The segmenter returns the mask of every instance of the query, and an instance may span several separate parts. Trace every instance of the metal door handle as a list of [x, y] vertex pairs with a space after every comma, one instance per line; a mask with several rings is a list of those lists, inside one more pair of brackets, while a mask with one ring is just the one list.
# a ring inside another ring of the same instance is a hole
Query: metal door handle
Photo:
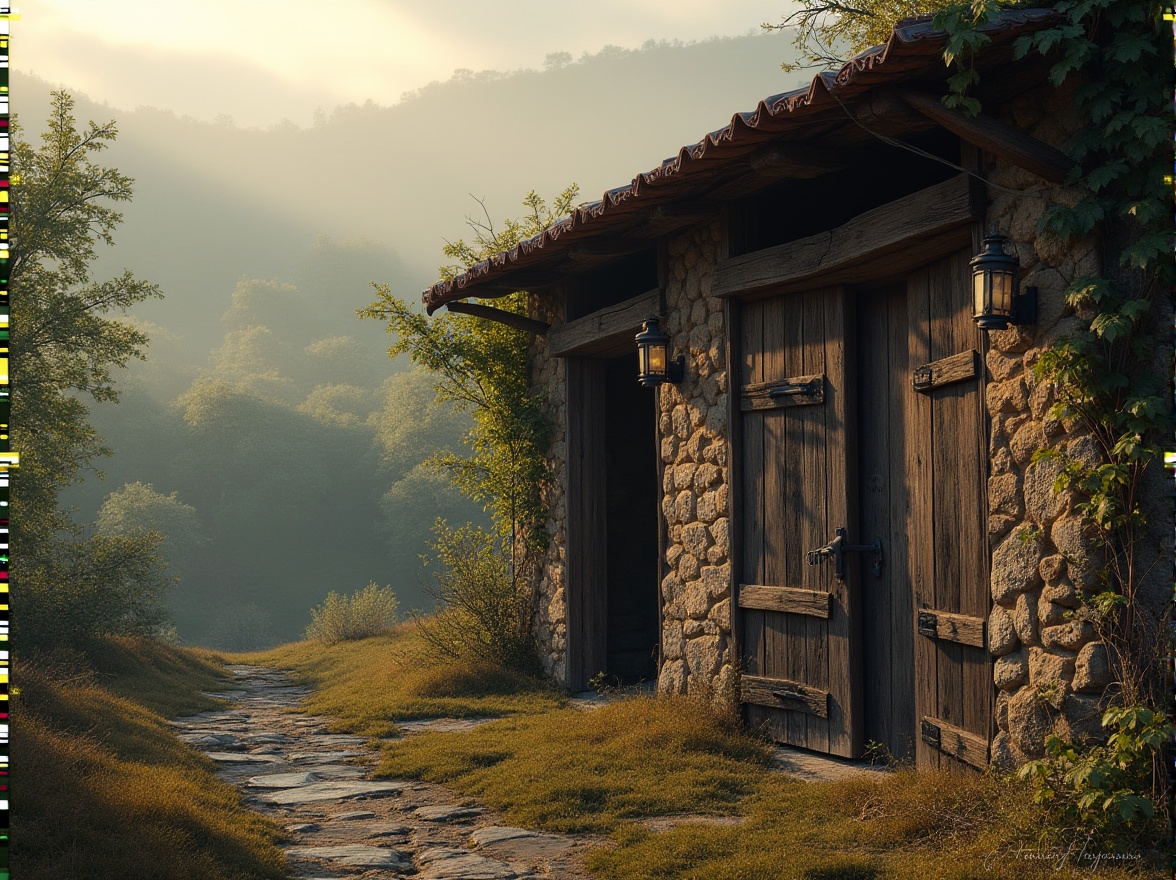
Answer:
[[815, 565], [820, 564], [830, 557], [834, 558], [835, 576], [838, 580], [844, 580], [844, 553], [849, 552], [862, 552], [874, 554], [873, 574], [877, 578], [881, 578], [884, 561], [883, 549], [881, 539], [877, 539], [872, 545], [851, 545], [846, 542], [846, 528], [840, 527], [835, 530], [836, 536], [828, 545], [808, 552], [808, 565]]

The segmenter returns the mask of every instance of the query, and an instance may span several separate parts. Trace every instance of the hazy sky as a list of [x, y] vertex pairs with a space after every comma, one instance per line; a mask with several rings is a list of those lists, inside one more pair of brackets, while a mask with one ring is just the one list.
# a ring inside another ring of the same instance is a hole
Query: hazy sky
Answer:
[[[785, 0], [453, 0], [99, 0], [28, 0], [15, 6], [22, 19], [13, 23], [12, 63], [15, 68], [70, 87], [123, 110], [150, 105], [208, 120], [225, 113], [242, 125], [269, 126], [285, 118], [308, 125], [316, 108], [329, 109], [346, 102], [394, 104], [402, 93], [451, 76], [455, 69], [541, 69], [549, 53], [595, 53], [608, 44], [634, 49], [650, 39], [690, 41], [749, 33], [763, 21], [778, 22], [791, 4]], [[12, 97], [19, 112], [19, 94]]]

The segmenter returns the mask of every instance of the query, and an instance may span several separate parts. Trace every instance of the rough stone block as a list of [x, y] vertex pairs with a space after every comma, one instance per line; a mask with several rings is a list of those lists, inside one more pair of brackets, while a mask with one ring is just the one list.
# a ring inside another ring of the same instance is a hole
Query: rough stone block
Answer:
[[710, 596], [705, 586], [701, 580], [693, 580], [685, 584], [684, 601], [684, 609], [687, 617], [695, 619], [705, 619], [710, 606]]
[[704, 567], [701, 572], [701, 577], [711, 597], [716, 599], [729, 596], [730, 582], [730, 565]]
[[705, 557], [707, 549], [712, 542], [710, 532], [706, 524], [699, 522], [693, 522], [683, 526], [681, 542], [686, 551], [698, 558]]
[[1011, 438], [1009, 448], [1014, 461], [1019, 465], [1025, 465], [1031, 460], [1033, 453], [1048, 445], [1040, 422], [1032, 421], [1027, 421], [1019, 427]]
[[718, 637], [704, 635], [687, 641], [686, 648], [686, 660], [692, 679], [697, 676], [710, 685], [709, 679], [717, 672], [721, 662], [720, 649], [720, 641]]
[[1075, 660], [1073, 655], [1067, 656], [1057, 653], [1052, 653], [1042, 649], [1034, 647], [1029, 649], [1029, 663], [1030, 685], [1035, 691], [1051, 685], [1069, 685], [1072, 680], [1075, 669]]
[[985, 357], [986, 364], [994, 380], [998, 382], [1006, 381], [1022, 371], [1023, 367], [1021, 358], [1009, 356], [996, 350], [990, 350]]
[[662, 645], [664, 660], [676, 660], [684, 657], [685, 642], [684, 629], [681, 621], [673, 620], [667, 620], [663, 626]]
[[1005, 604], [1013, 600], [1016, 594], [1035, 588], [1039, 583], [1038, 564], [1041, 558], [1040, 544], [1031, 533], [1028, 526], [1022, 526], [1013, 530], [999, 545], [993, 555], [992, 563], [991, 590], [994, 601]]
[[[1043, 628], [1056, 628], [1066, 623], [1067, 619], [1066, 614], [1071, 610], [1065, 606], [1043, 599], [1038, 604], [1039, 621]], [[1044, 629], [1042, 630], [1042, 638], [1046, 645], [1050, 646]]]
[[1028, 514], [1035, 523], [1046, 527], [1064, 513], [1068, 507], [1069, 492], [1055, 492], [1054, 483], [1063, 468], [1058, 461], [1044, 460], [1029, 464], [1025, 469], [1023, 481], [1023, 491]]
[[711, 439], [705, 430], [700, 429], [692, 433], [686, 445], [688, 453], [693, 461], [700, 462], [704, 461], [706, 448], [711, 444]]
[[1038, 570], [1041, 577], [1047, 584], [1057, 582], [1065, 573], [1065, 559], [1060, 555], [1055, 554], [1044, 557], [1038, 565]]
[[701, 493], [719, 481], [721, 474], [719, 468], [712, 464], [708, 463], [704, 463], [697, 466], [694, 475], [694, 485], [695, 491]]
[[1086, 745], [1106, 741], [1107, 733], [1101, 722], [1105, 707], [1097, 696], [1070, 693], [1066, 696], [1062, 709], [1062, 718], [1059, 727], [1059, 733], [1074, 743]]
[[994, 605], [988, 621], [988, 633], [989, 651], [995, 657], [1000, 657], [1008, 654], [1015, 649], [1019, 641], [1013, 624], [1013, 620], [1008, 611], [998, 605]]
[[669, 436], [663, 436], [660, 446], [660, 452], [662, 461], [668, 464], [672, 464], [676, 459], [678, 453], [679, 443], [679, 438], [674, 434]]
[[1028, 680], [1029, 674], [1028, 659], [1023, 648], [1021, 650], [997, 659], [994, 665], [994, 683], [997, 688], [1004, 691], [1009, 691], [1018, 688]]
[[1111, 681], [1113, 676], [1105, 646], [1100, 642], [1090, 642], [1079, 650], [1075, 663], [1075, 669], [1072, 686], [1075, 691], [1086, 693], [1101, 694]]
[[1082, 602], [1077, 589], [1068, 578], [1064, 577], [1053, 583], [1046, 584], [1042, 591], [1042, 599], [1069, 609], [1078, 607]]
[[698, 497], [696, 508], [697, 518], [704, 523], [713, 523], [718, 515], [715, 502], [715, 493], [712, 491], [707, 491]]
[[1023, 687], [1011, 696], [1008, 707], [1009, 742], [1023, 755], [1029, 757], [1039, 757], [1043, 754], [1045, 738], [1053, 731], [1053, 717], [1055, 713], [1049, 705], [1038, 697], [1033, 687]]
[[699, 562], [697, 558], [689, 553], [683, 553], [679, 559], [677, 570], [679, 577], [684, 581], [690, 581], [697, 577], [699, 573]]
[[1044, 628], [1041, 633], [1042, 643], [1046, 648], [1060, 648], [1066, 650], [1077, 650], [1093, 638], [1093, 628], [1088, 621], [1073, 620], [1065, 624]]
[[658, 692], [663, 694], [680, 695], [686, 693], [686, 668], [684, 660], [680, 659], [666, 660], [662, 667], [658, 681]]
[[681, 490], [690, 489], [693, 483], [696, 469], [696, 465], [692, 463], [677, 464], [673, 469], [674, 477], [674, 485], [676, 489]]
[[680, 439], [687, 440], [691, 434], [690, 416], [688, 409], [684, 404], [680, 404], [674, 407], [671, 415], [673, 431]]
[[712, 607], [708, 613], [708, 618], [715, 623], [720, 630], [728, 633], [731, 632], [731, 604], [729, 598], [724, 598]]
[[1019, 517], [1023, 511], [1021, 495], [1018, 489], [1018, 477], [1014, 472], [991, 476], [988, 481], [988, 503], [990, 512], [1004, 514], [1014, 517]]
[[678, 493], [675, 499], [675, 516], [669, 521], [686, 524], [696, 519], [697, 512], [695, 494], [689, 490], [685, 490]]
[[1037, 616], [1038, 595], [1035, 591], [1018, 594], [1013, 615], [1014, 628], [1020, 641], [1027, 646], [1035, 646], [1040, 644]]
[[990, 756], [991, 764], [999, 770], [1010, 771], [1026, 763], [1030, 758], [1016, 746], [1009, 733], [1002, 731], [997, 733], [992, 742]]

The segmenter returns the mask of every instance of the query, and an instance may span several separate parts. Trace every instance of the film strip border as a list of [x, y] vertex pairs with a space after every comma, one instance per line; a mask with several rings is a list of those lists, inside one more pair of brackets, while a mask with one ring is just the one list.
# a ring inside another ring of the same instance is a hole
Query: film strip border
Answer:
[[10, 488], [11, 473], [18, 463], [18, 457], [10, 442], [10, 420], [11, 408], [9, 364], [10, 310], [9, 300], [10, 230], [11, 212], [10, 189], [13, 178], [11, 173], [9, 65], [10, 22], [19, 16], [12, 14], [10, 3], [0, 0], [0, 880], [9, 879], [9, 692], [10, 670], [9, 630]]

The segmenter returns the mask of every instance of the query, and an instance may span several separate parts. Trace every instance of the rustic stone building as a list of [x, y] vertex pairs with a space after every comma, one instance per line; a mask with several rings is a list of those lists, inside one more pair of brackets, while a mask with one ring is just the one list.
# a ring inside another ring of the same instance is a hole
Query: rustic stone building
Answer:
[[[583, 689], [597, 672], [619, 680], [654, 679], [663, 693], [702, 692], [743, 703], [745, 717], [783, 742], [856, 758], [870, 740], [923, 766], [1013, 764], [1042, 753], [1044, 737], [1054, 726], [1077, 735], [1095, 733], [1109, 665], [1089, 626], [1066, 613], [1078, 604], [1076, 563], [1087, 553], [1072, 499], [1051, 489], [1058, 465], [1030, 460], [1047, 443], [1088, 461], [1099, 455], [1090, 438], [1049, 416], [1054, 389], [1035, 382], [1031, 368], [1043, 348], [1074, 324], [1063, 294], [1071, 279], [1100, 268], [1093, 241], [1062, 247], [1036, 234], [1043, 210], [1076, 198], [1063, 184], [1070, 162], [1061, 151], [1081, 125], [1070, 90], [1048, 86], [1046, 59], [1012, 60], [1014, 37], [1057, 21], [1049, 10], [1008, 11], [986, 28], [991, 44], [977, 58], [984, 115], [972, 119], [944, 107], [943, 37], [924, 19], [902, 21], [889, 40], [799, 91], [776, 96], [541, 234], [424, 294], [428, 311], [475, 296], [484, 302], [471, 310], [494, 320], [490, 299], [516, 289], [531, 290], [534, 380], [556, 426], [547, 496], [551, 545], [539, 580], [538, 628], [549, 673], [567, 688]], [[970, 261], [990, 231], [1010, 237], [1024, 288], [1037, 289], [1036, 322], [985, 332], [974, 323]], [[684, 379], [651, 390], [638, 386], [634, 335], [652, 315], [685, 358]], [[1157, 529], [1153, 553], [1171, 560], [1171, 538]]]

